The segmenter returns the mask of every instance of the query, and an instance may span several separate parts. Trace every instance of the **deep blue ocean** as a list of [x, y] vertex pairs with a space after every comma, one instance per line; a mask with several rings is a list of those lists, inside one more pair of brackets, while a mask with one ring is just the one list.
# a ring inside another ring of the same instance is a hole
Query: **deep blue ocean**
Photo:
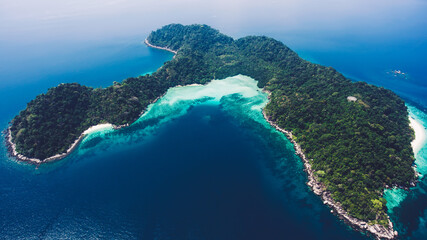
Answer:
[[[91, 134], [72, 155], [61, 161], [38, 167], [17, 162], [7, 157], [4, 144], [0, 145], [0, 239], [243, 239], [367, 239], [365, 235], [352, 230], [337, 218], [306, 185], [307, 178], [300, 160], [293, 152], [292, 146], [286, 138], [263, 122], [260, 112], [246, 107], [260, 105], [266, 98], [261, 95], [222, 94], [220, 99], [201, 98], [154, 106], [147, 115], [130, 127], [117, 131], [107, 131]], [[75, 82], [94, 87], [105, 87], [126, 78], [154, 71], [172, 57], [171, 53], [145, 47], [140, 36], [104, 42], [75, 44], [73, 49], [45, 45], [23, 53], [13, 48], [0, 48], [0, 128], [5, 129], [9, 121], [24, 108], [29, 100], [62, 82]], [[377, 44], [362, 42], [358, 47], [325, 49], [311, 44], [304, 45], [285, 36], [273, 36], [285, 42], [304, 58], [328, 66], [333, 66], [353, 80], [361, 80], [393, 90], [418, 109], [416, 116], [426, 127], [427, 83], [424, 58], [427, 52], [427, 47], [424, 42], [413, 52], [404, 47], [379, 49]], [[393, 210], [391, 216], [402, 239], [427, 239], [427, 178], [422, 178], [418, 186], [411, 190], [401, 204]], [[403, 70], [410, 77], [404, 78], [390, 74], [391, 70]], [[425, 160], [427, 151], [425, 146], [418, 157]]]

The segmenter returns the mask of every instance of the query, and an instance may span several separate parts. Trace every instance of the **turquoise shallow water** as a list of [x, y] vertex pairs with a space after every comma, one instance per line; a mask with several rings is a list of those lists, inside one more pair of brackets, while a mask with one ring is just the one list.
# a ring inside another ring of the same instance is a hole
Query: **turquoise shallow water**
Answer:
[[[415, 152], [417, 171], [420, 175], [418, 184], [409, 191], [405, 191], [401, 189], [385, 190], [385, 197], [388, 201], [387, 206], [389, 208], [389, 212], [399, 232], [407, 234], [409, 238], [421, 239], [427, 236], [427, 228], [426, 221], [427, 205], [425, 204], [427, 199], [426, 184], [427, 164], [427, 145], [425, 140], [421, 149]], [[427, 114], [413, 106], [408, 105], [409, 111], [409, 115], [418, 121], [423, 127], [424, 132], [427, 132], [426, 128], [427, 124]]]
[[94, 87], [108, 87], [115, 81], [120, 81], [128, 77], [134, 77], [155, 71], [172, 57], [172, 53], [146, 47], [139, 38], [129, 38], [103, 42], [66, 44], [46, 42], [36, 42], [24, 48], [19, 48], [19, 43], [14, 46], [0, 45], [0, 94], [1, 98], [0, 105], [1, 112], [0, 123], [3, 127], [9, 121], [21, 110], [25, 108], [26, 103], [39, 94], [46, 92], [48, 88], [53, 87], [61, 83], [77, 82], [84, 85]]
[[243, 75], [223, 80], [216, 80], [205, 86], [181, 87], [170, 89], [164, 97], [150, 107], [140, 119], [128, 128], [116, 131], [108, 129], [90, 134], [73, 154], [65, 160], [36, 168], [4, 158], [1, 164], [2, 179], [0, 187], [3, 198], [1, 206], [1, 235], [11, 239], [22, 238], [56, 239], [66, 237], [72, 238], [157, 239], [282, 239], [287, 237], [309, 239], [362, 239], [361, 235], [337, 220], [305, 184], [306, 179], [301, 161], [294, 154], [292, 145], [263, 119], [261, 109], [267, 102], [267, 96], [256, 85], [256, 81]]
[[[334, 67], [349, 78], [355, 81], [363, 81], [392, 90], [404, 99], [407, 103], [410, 115], [423, 125], [425, 131], [427, 131], [427, 80], [425, 72], [427, 68], [424, 57], [427, 53], [427, 45], [424, 37], [408, 40], [398, 33], [388, 37], [380, 37], [375, 39], [359, 37], [354, 38], [343, 34], [328, 43], [322, 42], [322, 38], [304, 38], [310, 33], [303, 33], [302, 37], [306, 42], [302, 44], [291, 40], [289, 44], [303, 57], [321, 64]], [[421, 174], [418, 185], [408, 192], [402, 190], [386, 191], [386, 198], [389, 202], [389, 213], [402, 239], [427, 239], [427, 180], [426, 176], [427, 154], [427, 147], [425, 143], [420, 151], [416, 153], [416, 159], [417, 169]], [[391, 70], [401, 70], [406, 76], [390, 74]], [[331, 39], [330, 35], [325, 34], [325, 39]], [[289, 36], [282, 36], [284, 40]]]
[[[353, 231], [335, 217], [308, 188], [301, 161], [294, 154], [291, 144], [263, 120], [260, 109], [266, 101], [266, 96], [257, 88], [254, 80], [239, 76], [222, 82], [216, 81], [209, 85], [172, 89], [165, 97], [150, 108], [146, 115], [130, 127], [119, 131], [103, 131], [91, 134], [68, 159], [38, 168], [8, 159], [2, 144], [0, 159], [0, 235], [6, 239], [26, 238], [31, 239], [83, 238], [198, 239], [364, 239], [363, 235]], [[168, 53], [147, 48], [134, 38], [124, 42], [97, 46], [86, 46], [85, 56], [92, 61], [65, 61], [58, 69], [41, 71], [38, 64], [24, 72], [0, 68], [1, 79], [13, 79], [0, 85], [1, 123], [4, 129], [9, 120], [22, 109], [28, 101], [48, 88], [62, 82], [78, 82], [91, 86], [107, 86], [113, 81], [154, 71], [172, 56]], [[422, 177], [418, 186], [409, 192], [396, 194], [402, 200], [390, 209], [391, 217], [403, 239], [422, 239], [426, 238], [427, 180]], [[426, 126], [427, 119], [423, 107], [424, 95], [411, 95], [417, 107], [411, 107], [411, 113]], [[421, 170], [426, 158], [426, 147], [416, 155]], [[52, 54], [47, 53], [40, 61], [57, 62]], [[80, 52], [70, 49], [70, 57], [79, 59]], [[355, 65], [347, 65], [348, 70]]]

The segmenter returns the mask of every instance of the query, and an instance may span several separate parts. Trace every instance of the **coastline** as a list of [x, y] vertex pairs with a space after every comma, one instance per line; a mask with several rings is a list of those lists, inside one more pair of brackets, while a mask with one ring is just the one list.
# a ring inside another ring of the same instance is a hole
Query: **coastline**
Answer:
[[84, 131], [82, 134], [86, 135], [91, 133], [96, 132], [100, 130], [108, 128], [113, 128], [114, 130], [114, 125], [113, 125], [109, 123], [104, 123], [106, 124], [99, 124], [91, 127]]
[[[285, 134], [285, 135], [291, 142], [294, 146], [295, 153], [302, 159], [304, 166], [304, 171], [307, 173], [308, 179], [307, 185], [311, 188], [316, 195], [320, 196], [324, 204], [331, 208], [331, 212], [335, 214], [354, 229], [359, 231], [366, 232], [374, 235], [378, 239], [394, 239], [398, 236], [398, 232], [393, 230], [393, 224], [388, 216], [388, 227], [385, 227], [379, 224], [370, 225], [370, 224], [362, 220], [353, 217], [348, 214], [342, 207], [340, 203], [335, 201], [332, 197], [330, 192], [326, 190], [326, 187], [319, 181], [315, 175], [309, 160], [305, 155], [302, 150], [300, 146], [293, 138], [292, 132], [280, 128], [277, 124], [270, 120], [269, 115], [268, 117], [263, 108], [262, 113], [266, 121], [277, 130]], [[268, 98], [270, 102], [270, 92], [263, 90], [268, 94]]]
[[30, 163], [31, 164], [39, 165], [43, 163], [51, 162], [62, 159], [66, 157], [70, 154], [71, 154], [82, 140], [84, 138], [85, 134], [82, 133], [67, 150], [65, 153], [57, 154], [53, 156], [43, 159], [43, 160], [35, 158], [30, 158], [23, 155], [17, 152], [15, 143], [13, 143], [12, 138], [10, 126], [5, 130], [6, 134], [6, 145], [9, 155], [17, 160]]
[[45, 163], [52, 162], [63, 159], [68, 156], [74, 151], [84, 138], [88, 134], [98, 131], [107, 127], [110, 127], [114, 129], [119, 129], [125, 126], [116, 126], [111, 124], [107, 124], [103, 123], [105, 124], [100, 124], [90, 127], [81, 134], [69, 147], [66, 152], [55, 155], [44, 159], [30, 158], [23, 155], [17, 152], [15, 143], [13, 143], [10, 126], [5, 130], [6, 136], [6, 145], [9, 155], [14, 158], [20, 161], [27, 162], [31, 164], [39, 165]]
[[[337, 214], [342, 219], [354, 228], [363, 231], [367, 231], [373, 234], [378, 238], [393, 239], [397, 236], [397, 232], [393, 230], [393, 225], [389, 218], [388, 221], [388, 228], [378, 224], [370, 225], [368, 223], [352, 217], [343, 209], [339, 203], [333, 200], [331, 194], [327, 191], [325, 186], [317, 179], [311, 166], [309, 159], [307, 159], [298, 143], [293, 138], [292, 132], [282, 129], [276, 124], [270, 120], [263, 110], [263, 116], [270, 125], [275, 127], [279, 131], [283, 132], [288, 139], [293, 143], [296, 154], [303, 160], [305, 169], [307, 173], [308, 177], [307, 185], [310, 186], [315, 194], [321, 196], [323, 203], [331, 207], [333, 212]], [[20, 160], [29, 162], [38, 165], [42, 163], [49, 162], [62, 159], [71, 154], [82, 140], [86, 134], [99, 130], [101, 126], [110, 125], [115, 129], [119, 129], [130, 125], [128, 124], [117, 126], [111, 124], [107, 124], [99, 124], [91, 127], [82, 133], [75, 141], [65, 153], [55, 155], [42, 160], [34, 158], [28, 158], [20, 154], [16, 151], [16, 147], [12, 140], [10, 126], [7, 130], [7, 137], [8, 149], [10, 153], [15, 154], [13, 156]], [[177, 52], [168, 48], [155, 46], [149, 43], [147, 39], [144, 40], [147, 46], [172, 52], [172, 53], [177, 54]], [[165, 94], [163, 94], [155, 99], [151, 104], [155, 102]], [[141, 116], [144, 113], [145, 109], [141, 112]]]
[[411, 143], [413, 149], [415, 160], [413, 168], [417, 176], [416, 181], [413, 182], [410, 189], [406, 188], [402, 188], [398, 186], [387, 187], [384, 191], [384, 197], [387, 201], [387, 207], [392, 214], [394, 208], [398, 206], [405, 200], [408, 195], [408, 191], [412, 188], [416, 186], [416, 182], [418, 181], [426, 175], [427, 166], [424, 158], [417, 155], [422, 151], [420, 150], [427, 145], [427, 132], [422, 122], [417, 115], [413, 113], [412, 109], [408, 106], [409, 112], [409, 116], [410, 126], [414, 131], [415, 137]]
[[417, 154], [421, 149], [424, 145], [427, 138], [426, 132], [422, 124], [420, 123], [414, 118], [410, 116], [409, 117], [410, 125], [413, 130], [414, 130], [415, 136], [414, 140], [411, 143], [414, 153], [414, 155], [418, 155]]
[[177, 51], [171, 49], [166, 47], [161, 47], [153, 45], [148, 42], [148, 39], [145, 39], [144, 42], [147, 46], [158, 49], [163, 50], [164, 50], [174, 53], [176, 56], [177, 52]]
[[[84, 138], [87, 135], [98, 131], [107, 128], [111, 128], [117, 130], [127, 127], [131, 124], [116, 125], [109, 123], [102, 123], [90, 127], [83, 132], [70, 146], [65, 153], [61, 153], [44, 159], [30, 158], [23, 155], [17, 152], [15, 143], [13, 143], [10, 126], [5, 130], [4, 129], [7, 150], [10, 156], [18, 160], [39, 166], [41, 164], [45, 163], [52, 162], [63, 159], [68, 156], [74, 151]], [[164, 93], [151, 102], [150, 105], [156, 102], [166, 94]], [[148, 107], [149, 105], [140, 113], [138, 118], [142, 116]]]
[[[15, 158], [16, 160], [25, 162], [39, 166], [41, 164], [45, 163], [52, 162], [63, 159], [68, 156], [74, 151], [85, 136], [91, 133], [98, 131], [107, 127], [110, 127], [116, 130], [129, 126], [131, 124], [125, 124], [116, 126], [110, 123], [102, 123], [90, 127], [82, 133], [70, 146], [66, 152], [55, 155], [44, 159], [30, 158], [23, 155], [17, 152], [15, 143], [13, 143], [10, 126], [5, 130], [3, 131], [5, 135], [6, 145], [7, 151], [11, 157]], [[173, 53], [176, 55], [178, 52], [168, 48], [156, 46], [149, 43], [147, 39], [144, 40], [145, 44], [150, 47], [154, 48], [168, 51]], [[153, 100], [150, 105], [158, 101], [162, 97], [167, 93], [165, 93]], [[148, 107], [143, 109], [138, 118], [142, 116]]]

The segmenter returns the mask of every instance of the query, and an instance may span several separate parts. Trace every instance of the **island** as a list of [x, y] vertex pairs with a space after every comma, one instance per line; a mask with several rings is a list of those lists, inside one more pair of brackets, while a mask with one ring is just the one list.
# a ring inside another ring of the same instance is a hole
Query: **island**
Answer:
[[249, 36], [235, 40], [206, 25], [189, 25], [171, 24], [152, 32], [144, 42], [149, 46], [173, 52], [176, 56], [151, 75], [129, 78], [106, 88], [90, 88], [77, 83], [61, 84], [36, 97], [10, 123], [5, 135], [10, 154], [17, 159], [39, 164], [66, 157], [77, 145], [91, 127], [103, 124], [110, 124], [117, 128], [125, 127], [137, 120], [148, 106], [165, 94], [168, 89], [179, 85], [204, 84], [214, 79], [222, 79], [240, 74], [248, 76], [258, 81], [258, 86], [269, 94], [269, 102], [263, 110], [265, 118], [273, 126], [284, 133], [294, 145], [296, 152], [302, 159], [308, 176], [308, 184], [337, 215], [355, 229], [372, 234], [377, 238], [392, 239], [398, 236], [387, 214], [386, 200], [382, 196], [384, 189], [393, 187], [408, 188], [415, 184], [414, 155], [411, 144], [415, 134], [409, 125], [408, 111], [403, 100], [390, 90], [360, 82], [352, 82], [334, 69], [309, 62], [301, 58], [281, 42], [265, 36]]

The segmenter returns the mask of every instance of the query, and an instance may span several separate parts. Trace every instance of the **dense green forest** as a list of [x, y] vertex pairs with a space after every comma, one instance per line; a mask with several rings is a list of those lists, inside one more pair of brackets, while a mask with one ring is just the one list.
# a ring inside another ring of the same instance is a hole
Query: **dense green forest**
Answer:
[[[309, 159], [319, 179], [351, 215], [370, 222], [386, 224], [386, 201], [381, 194], [386, 185], [408, 187], [415, 178], [414, 172], [411, 167], [414, 161], [413, 152], [410, 143], [413, 138], [413, 132], [409, 125], [407, 109], [403, 101], [391, 91], [361, 82], [352, 82], [332, 68], [322, 66], [305, 61], [282, 43], [267, 37], [246, 37], [236, 40], [222, 34], [206, 25], [187, 25], [171, 24], [151, 33], [148, 40], [151, 44], [172, 49], [178, 51], [176, 57], [168, 62], [155, 73], [137, 78], [130, 78], [106, 88], [93, 89], [75, 84], [62, 84], [39, 96], [28, 104], [27, 108], [14, 118], [11, 123], [11, 132], [18, 151], [26, 156], [42, 159], [65, 151], [84, 130], [93, 125], [106, 122], [118, 125], [132, 123], [152, 101], [166, 92], [169, 87], [194, 83], [205, 83], [215, 78], [219, 79], [240, 74], [249, 76], [259, 81], [258, 85], [271, 92], [271, 100], [265, 109], [266, 114], [282, 128], [291, 131]], [[357, 101], [348, 101], [347, 96], [354, 96]]]

